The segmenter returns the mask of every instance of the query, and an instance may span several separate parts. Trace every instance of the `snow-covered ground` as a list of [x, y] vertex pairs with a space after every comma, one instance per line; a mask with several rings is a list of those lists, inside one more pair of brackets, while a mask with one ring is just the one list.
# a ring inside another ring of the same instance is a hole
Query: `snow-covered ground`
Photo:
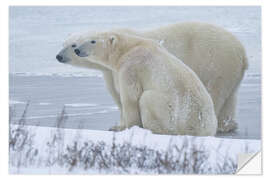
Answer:
[[256, 153], [260, 151], [261, 145], [260, 140], [229, 139], [210, 137], [174, 136], [152, 134], [150, 131], [136, 127], [120, 132], [116, 133], [108, 131], [82, 130], [28, 126], [20, 127], [12, 124], [11, 129], [11, 137], [12, 141], [10, 151], [10, 173], [31, 174], [96, 174], [101, 173], [116, 174], [145, 173], [149, 174], [166, 173], [179, 174], [183, 173], [188, 174], [198, 173], [207, 174], [231, 174], [236, 172], [239, 155], [245, 153]]

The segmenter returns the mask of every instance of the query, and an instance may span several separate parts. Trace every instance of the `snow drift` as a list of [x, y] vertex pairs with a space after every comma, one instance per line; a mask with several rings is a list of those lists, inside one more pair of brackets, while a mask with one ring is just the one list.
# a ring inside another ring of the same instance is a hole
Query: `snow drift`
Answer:
[[134, 127], [121, 132], [117, 132], [89, 130], [80, 130], [18, 125], [10, 125], [10, 140], [9, 157], [10, 173], [15, 174], [98, 174], [195, 174], [230, 174], [235, 173], [237, 166], [237, 158], [239, 153], [255, 153], [261, 150], [260, 140], [227, 139], [211, 137], [174, 136], [153, 134], [149, 131], [138, 127]]

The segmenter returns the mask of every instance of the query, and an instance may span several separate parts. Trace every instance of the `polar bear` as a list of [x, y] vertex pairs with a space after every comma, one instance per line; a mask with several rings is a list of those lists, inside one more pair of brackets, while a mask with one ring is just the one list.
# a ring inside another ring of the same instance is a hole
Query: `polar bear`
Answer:
[[195, 73], [187, 66], [161, 46], [155, 41], [137, 36], [120, 33], [109, 32], [99, 33], [88, 38], [78, 47], [74, 50], [77, 55], [81, 57], [86, 57], [90, 61], [105, 67], [117, 73], [118, 77], [120, 96], [122, 107], [122, 129], [128, 128], [136, 125], [150, 130], [154, 133], [163, 134], [205, 136], [211, 136], [215, 135], [217, 127], [217, 121], [211, 96]]
[[[218, 130], [221, 132], [227, 132], [236, 129], [237, 125], [235, 121], [235, 117], [237, 90], [246, 70], [248, 66], [248, 62], [246, 56], [245, 51], [242, 45], [233, 35], [222, 28], [207, 23], [191, 22], [187, 22], [185, 23], [179, 23], [144, 32], [139, 32], [128, 29], [117, 29], [115, 32], [131, 34], [156, 40], [172, 54], [180, 59], [196, 73], [208, 91], [212, 98], [214, 105], [216, 115], [218, 119]], [[74, 49], [85, 39], [92, 33], [87, 33], [80, 36], [80, 38], [71, 38], [67, 40], [64, 47], [57, 56], [60, 62], [82, 67], [98, 69], [102, 71], [104, 75], [105, 81], [110, 92], [121, 112], [121, 105], [117, 75], [116, 73], [106, 68], [100, 66], [87, 60], [87, 58], [79, 57], [74, 54]]]
[[77, 35], [73, 35], [67, 39], [63, 45], [64, 47], [57, 55], [56, 57], [59, 62], [82, 68], [93, 69], [101, 71], [103, 74], [106, 86], [110, 93], [113, 98], [114, 101], [117, 105], [120, 112], [121, 112], [121, 105], [119, 92], [118, 90], [117, 75], [109, 69], [105, 67], [98, 64], [93, 63], [87, 60], [87, 58], [77, 56], [74, 52], [74, 50], [87, 36], [84, 34], [79, 34], [81, 35], [75, 34]]

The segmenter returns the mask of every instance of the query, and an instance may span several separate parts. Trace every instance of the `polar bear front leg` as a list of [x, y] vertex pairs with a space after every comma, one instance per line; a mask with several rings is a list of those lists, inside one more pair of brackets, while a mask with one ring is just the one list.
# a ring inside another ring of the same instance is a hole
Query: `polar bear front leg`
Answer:
[[[108, 71], [103, 71], [103, 75], [105, 82], [107, 88], [109, 92], [113, 98], [114, 101], [118, 107], [118, 108], [120, 112], [120, 116], [122, 116], [122, 107], [121, 103], [120, 96], [119, 92], [116, 90], [120, 88], [115, 86], [118, 86], [118, 84], [115, 84], [115, 82], [114, 78], [117, 78], [111, 70], [106, 70]], [[120, 131], [124, 129], [125, 128], [124, 123], [120, 118], [120, 125], [117, 125], [110, 128], [109, 131]]]
[[129, 128], [133, 126], [137, 126], [142, 127], [141, 119], [139, 110], [137, 102], [134, 102], [127, 100], [124, 102], [123, 103], [123, 107], [122, 120], [125, 124], [125, 128]]
[[128, 69], [130, 70], [125, 70], [120, 73], [119, 76], [120, 95], [122, 106], [122, 112], [121, 121], [119, 121], [124, 123], [125, 128], [129, 128], [133, 126], [137, 126], [142, 127], [142, 125], [139, 106], [139, 100], [142, 93], [142, 89], [138, 79], [137, 80], [136, 72], [132, 72], [133, 70]]
[[108, 71], [103, 71], [103, 75], [104, 77], [105, 83], [109, 91], [109, 92], [113, 98], [113, 99], [117, 105], [120, 111], [120, 113], [122, 108], [121, 103], [120, 96], [116, 89], [117, 89], [115, 84], [114, 82], [114, 78], [115, 78], [111, 70], [106, 70]]

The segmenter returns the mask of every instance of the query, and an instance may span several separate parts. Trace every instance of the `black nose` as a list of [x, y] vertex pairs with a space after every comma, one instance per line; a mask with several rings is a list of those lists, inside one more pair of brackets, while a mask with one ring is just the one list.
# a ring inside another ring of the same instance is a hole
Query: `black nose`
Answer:
[[56, 58], [58, 61], [62, 62], [63, 58], [61, 55], [57, 55]]
[[80, 54], [80, 50], [79, 49], [75, 49], [74, 51], [78, 56]]

